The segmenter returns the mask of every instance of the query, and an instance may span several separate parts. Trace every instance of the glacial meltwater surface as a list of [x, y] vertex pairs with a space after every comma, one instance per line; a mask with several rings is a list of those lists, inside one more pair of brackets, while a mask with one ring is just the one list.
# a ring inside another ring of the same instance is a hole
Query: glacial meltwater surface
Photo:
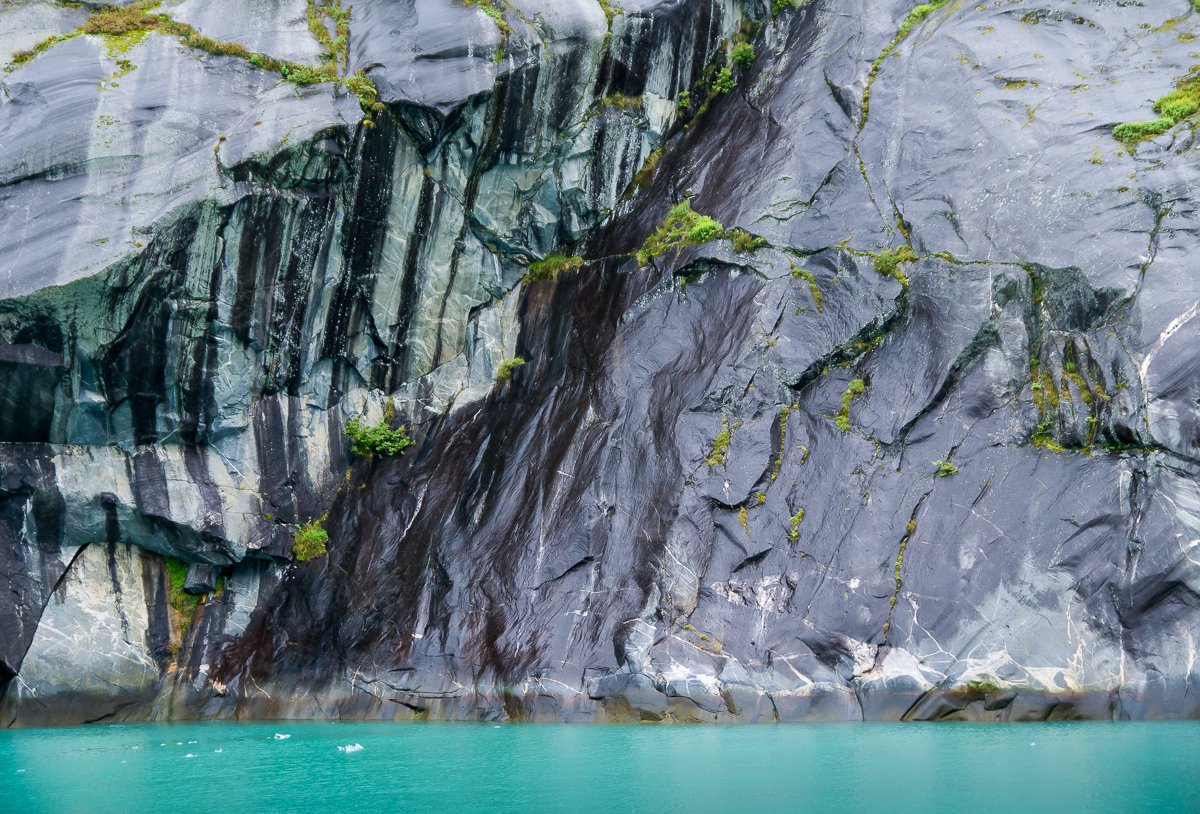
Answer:
[[189, 809], [252, 812], [446, 811], [451, 812], [842, 812], [1171, 812], [1200, 810], [1200, 723], [897, 724], [702, 726], [415, 724], [270, 722], [121, 725], [0, 732], [0, 810], [11, 812], [127, 812]]

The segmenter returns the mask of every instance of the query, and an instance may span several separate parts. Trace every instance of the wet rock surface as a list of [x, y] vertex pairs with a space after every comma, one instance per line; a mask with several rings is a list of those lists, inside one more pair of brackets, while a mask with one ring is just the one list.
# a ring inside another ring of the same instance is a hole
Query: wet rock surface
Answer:
[[[997, 720], [1195, 716], [1200, 522], [1200, 281], [1195, 267], [1197, 152], [1188, 122], [1132, 147], [1111, 138], [1114, 125], [1151, 116], [1150, 104], [1190, 70], [1200, 18], [1187, 2], [942, 4], [897, 36], [913, 6], [903, 2], [650, 0], [622, 5], [365, 0], [354, 5], [341, 73], [371, 78], [379, 104], [365, 109], [341, 81], [299, 85], [238, 56], [213, 56], [164, 33], [70, 36], [7, 70], [0, 88], [0, 556], [11, 590], [0, 599], [0, 719], [7, 726], [105, 719], [264, 716], [608, 721]], [[227, 1], [212, 7], [169, 3], [163, 10], [213, 38], [298, 64], [323, 59], [301, 3]], [[75, 29], [88, 11], [17, 2], [0, 6], [0, 56]], [[403, 425], [415, 443], [400, 455], [356, 454], [344, 429], [349, 418]], [[683, 202], [720, 225], [637, 256]], [[324, 529], [327, 553], [301, 561], [292, 548], [306, 523]], [[582, 258], [548, 275], [535, 264], [553, 254]]]

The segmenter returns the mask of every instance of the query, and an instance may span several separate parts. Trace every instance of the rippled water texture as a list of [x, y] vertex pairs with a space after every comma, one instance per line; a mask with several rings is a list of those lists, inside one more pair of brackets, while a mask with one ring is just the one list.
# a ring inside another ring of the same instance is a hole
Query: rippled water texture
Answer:
[[[1200, 811], [1200, 723], [1033, 724], [1023, 725], [799, 725], [738, 727], [315, 723], [278, 722], [134, 725], [0, 732], [0, 810], [16, 812], [208, 810], [235, 811], [436, 811], [805, 812], [809, 811], [972, 812]], [[364, 748], [346, 753], [336, 747], [356, 744]]]

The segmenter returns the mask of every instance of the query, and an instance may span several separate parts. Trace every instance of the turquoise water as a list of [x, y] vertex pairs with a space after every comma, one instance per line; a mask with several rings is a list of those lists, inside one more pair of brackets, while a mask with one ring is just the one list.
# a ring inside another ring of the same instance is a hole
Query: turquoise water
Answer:
[[[510, 812], [888, 812], [1200, 812], [1200, 723], [1069, 723], [1009, 725], [925, 724], [891, 725], [675, 726], [307, 723], [303, 722], [130, 725], [0, 732], [0, 812], [125, 812], [129, 811], [320, 812], [379, 811]], [[359, 743], [363, 750], [347, 754], [336, 747]]]

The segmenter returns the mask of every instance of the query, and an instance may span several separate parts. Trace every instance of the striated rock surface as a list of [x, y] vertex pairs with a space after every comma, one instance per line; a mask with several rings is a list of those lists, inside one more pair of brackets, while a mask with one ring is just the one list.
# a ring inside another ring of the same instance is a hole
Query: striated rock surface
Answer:
[[[594, 0], [361, 0], [351, 8], [280, 0], [181, 1], [145, 11], [191, 27], [86, 34], [106, 10], [21, 1], [0, 10], [0, 425], [0, 713], [4, 727], [98, 720], [263, 716], [468, 719], [748, 721], [1196, 717], [1200, 675], [1200, 289], [1195, 116], [1133, 146], [1113, 139], [1116, 124], [1154, 117], [1150, 104], [1192, 74], [1200, 17], [1187, 0], [1140, 5], [1105, 0], [939, 4], [919, 13], [902, 0], [640, 0], [602, 5]], [[403, 427], [415, 443], [400, 455], [356, 454], [345, 427], [353, 418]], [[294, 548], [301, 527], [325, 532], [325, 555]]]

